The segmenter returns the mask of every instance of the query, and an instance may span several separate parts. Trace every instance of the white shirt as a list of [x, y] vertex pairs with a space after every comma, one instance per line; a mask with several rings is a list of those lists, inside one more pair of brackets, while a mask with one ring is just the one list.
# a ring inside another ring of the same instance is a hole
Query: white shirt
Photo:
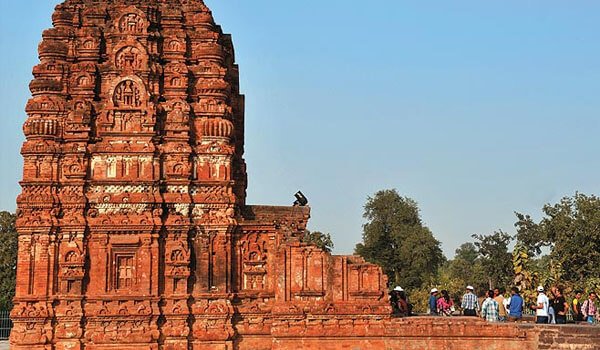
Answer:
[[540, 309], [536, 309], [536, 316], [540, 316], [545, 317], [549, 316], [548, 310], [549, 306], [549, 301], [548, 297], [544, 294], [543, 293], [539, 293], [537, 298], [537, 302], [536, 306], [540, 304], [544, 306]]

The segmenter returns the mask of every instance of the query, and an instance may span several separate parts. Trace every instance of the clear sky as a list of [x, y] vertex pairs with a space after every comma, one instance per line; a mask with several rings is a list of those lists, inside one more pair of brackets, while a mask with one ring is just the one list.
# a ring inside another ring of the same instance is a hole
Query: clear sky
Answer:
[[[599, 42], [600, 0], [527, 0], [477, 1], [381, 0], [362, 1], [322, 0], [285, 1], [277, 0], [206, 0], [225, 32], [232, 33], [241, 70], [241, 88], [246, 97], [246, 157], [249, 167], [249, 204], [292, 204], [294, 191], [301, 189], [310, 200], [313, 215], [308, 228], [332, 233], [338, 253], [350, 253], [361, 238], [363, 206], [367, 197], [380, 189], [394, 188], [419, 202], [424, 222], [430, 227], [448, 256], [474, 233], [487, 234], [498, 228], [513, 233], [514, 210], [540, 215], [541, 206], [577, 192], [600, 194], [600, 115], [600, 47]], [[0, 0], [0, 99], [3, 111], [0, 120], [0, 210], [14, 210], [23, 159], [19, 155], [31, 69], [37, 61], [37, 46], [43, 29], [49, 27], [54, 0]]]

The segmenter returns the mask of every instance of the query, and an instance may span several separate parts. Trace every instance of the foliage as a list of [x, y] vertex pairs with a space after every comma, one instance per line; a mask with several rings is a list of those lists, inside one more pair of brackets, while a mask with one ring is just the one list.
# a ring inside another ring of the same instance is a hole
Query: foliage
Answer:
[[412, 311], [417, 314], [421, 313], [425, 313], [429, 310], [428, 301], [430, 288], [423, 288], [419, 289], [414, 289], [408, 297], [409, 302], [413, 305]]
[[334, 247], [334, 244], [329, 233], [323, 233], [319, 231], [312, 231], [306, 230], [303, 237], [302, 241], [306, 243], [312, 244], [327, 252], [331, 252]]
[[532, 262], [530, 261], [528, 251], [524, 244], [518, 242], [513, 249], [512, 258], [513, 271], [514, 275], [513, 283], [520, 291], [527, 304], [530, 304], [534, 302], [536, 294], [535, 288], [536, 286], [535, 282], [538, 277], [537, 273], [532, 272]]
[[476, 239], [474, 243], [478, 250], [482, 267], [488, 279], [490, 289], [497, 287], [504, 287], [510, 285], [512, 281], [512, 263], [511, 265], [512, 256], [507, 247], [513, 239], [510, 235], [500, 230], [490, 235], [473, 235], [472, 237]]
[[531, 254], [539, 255], [544, 247], [550, 248], [549, 258], [547, 283], [559, 281], [578, 287], [584, 287], [591, 277], [600, 275], [600, 198], [577, 193], [572, 197], [564, 197], [560, 202], [553, 205], [548, 204], [543, 207], [544, 217], [537, 224], [530, 216], [517, 213], [517, 238]]
[[400, 196], [396, 190], [381, 190], [367, 200], [363, 217], [367, 220], [363, 227], [363, 242], [356, 245], [355, 252], [363, 257], [368, 261], [379, 264], [388, 276], [391, 283], [398, 284], [408, 289], [420, 288], [425, 281], [429, 281], [436, 274], [438, 269], [445, 261], [439, 242], [421, 220], [417, 203], [412, 199]]
[[10, 310], [12, 307], [12, 300], [14, 295], [16, 279], [17, 245], [18, 239], [17, 232], [15, 227], [16, 215], [2, 210], [0, 213], [0, 247], [3, 247], [0, 250], [0, 310]]
[[440, 271], [439, 281], [441, 286], [449, 291], [453, 298], [460, 299], [467, 285], [472, 285], [476, 291], [480, 291], [489, 289], [489, 281], [484, 271], [477, 247], [471, 241], [463, 244], [455, 251], [455, 257], [446, 264]]

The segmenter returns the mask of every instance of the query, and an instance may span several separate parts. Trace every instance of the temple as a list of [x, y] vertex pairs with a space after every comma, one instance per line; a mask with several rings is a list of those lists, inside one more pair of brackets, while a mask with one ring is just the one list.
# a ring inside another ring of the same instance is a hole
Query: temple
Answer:
[[68, 0], [55, 8], [52, 28], [44, 31], [30, 88], [32, 95], [26, 106], [28, 118], [22, 127], [26, 138], [21, 151], [24, 161], [22, 192], [18, 198], [18, 274], [11, 340], [13, 350], [144, 349], [271, 349], [274, 335], [311, 331], [317, 335], [333, 332], [341, 324], [366, 324], [390, 316], [386, 298], [386, 277], [379, 267], [352, 256], [334, 256], [302, 241], [310, 210], [305, 206], [276, 207], [246, 205], [247, 174], [244, 159], [244, 98], [239, 92], [239, 73], [230, 36], [223, 33], [201, 0]]
[[17, 197], [19, 238], [15, 305], [11, 315], [14, 325], [10, 336], [11, 350], [320, 350], [447, 349], [526, 350], [559, 349], [599, 350], [600, 334], [594, 327], [569, 326], [557, 327], [516, 324], [491, 324], [475, 318], [391, 317], [387, 297], [387, 278], [379, 267], [354, 256], [334, 256], [302, 241], [309, 215], [308, 206], [279, 207], [246, 205], [247, 174], [244, 159], [244, 98], [240, 93], [232, 40], [214, 22], [210, 10], [199, 0], [68, 0], [55, 8], [52, 28], [45, 31], [39, 49], [40, 63], [33, 68], [32, 95], [26, 106], [28, 117], [23, 127], [26, 138], [21, 150], [24, 160], [22, 193]]

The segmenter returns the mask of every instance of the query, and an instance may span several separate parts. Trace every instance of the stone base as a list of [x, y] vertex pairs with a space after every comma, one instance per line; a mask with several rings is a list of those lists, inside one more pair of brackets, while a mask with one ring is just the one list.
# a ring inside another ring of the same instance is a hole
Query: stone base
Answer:
[[217, 342], [193, 342], [192, 345], [192, 350], [233, 350], [235, 349], [232, 341], [219, 341]]

